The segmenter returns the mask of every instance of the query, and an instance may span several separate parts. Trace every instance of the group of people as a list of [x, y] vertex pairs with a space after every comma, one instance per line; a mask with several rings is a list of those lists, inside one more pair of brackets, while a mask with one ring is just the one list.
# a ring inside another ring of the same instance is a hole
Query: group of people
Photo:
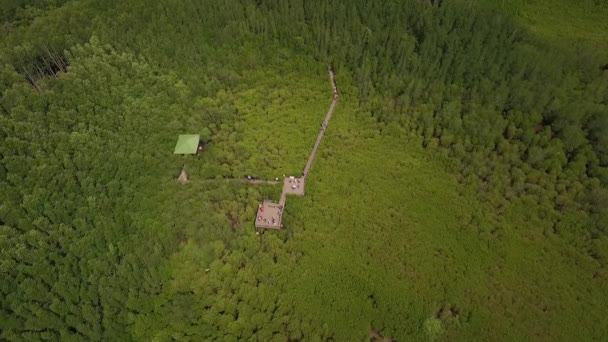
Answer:
[[263, 218], [260, 214], [257, 219], [258, 221], [266, 223], [274, 226], [278, 225], [278, 221], [274, 216], [270, 219], [267, 219]]
[[[263, 222], [264, 224], [268, 224], [274, 226], [275, 226], [279, 225], [280, 217], [282, 214], [283, 206], [279, 205], [279, 214], [278, 212], [279, 217], [277, 217], [273, 216], [269, 219], [264, 218], [262, 215], [258, 215], [257, 220], [259, 222]], [[259, 212], [262, 213], [264, 212], [264, 205], [260, 203], [259, 208]]]
[[291, 188], [295, 190], [295, 189], [299, 188], [301, 181], [299, 178], [295, 178], [294, 176], [290, 176], [288, 179], [288, 182], [293, 185], [291, 185]]

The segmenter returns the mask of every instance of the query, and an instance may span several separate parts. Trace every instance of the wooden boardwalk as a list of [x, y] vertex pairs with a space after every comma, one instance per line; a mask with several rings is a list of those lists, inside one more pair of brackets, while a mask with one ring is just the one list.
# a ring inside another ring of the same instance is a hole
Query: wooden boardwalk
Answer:
[[333, 70], [329, 66], [328, 70], [330, 77], [331, 84], [333, 89], [333, 94], [334, 94], [332, 102], [326, 115], [325, 119], [322, 124], [316, 140], [312, 150], [310, 154], [303, 172], [303, 179], [307, 176], [316, 156], [317, 150], [324, 136], [325, 132], [333, 114], [336, 105], [339, 97], [335, 83], [335, 76]]
[[[279, 203], [265, 201], [259, 205], [255, 223], [256, 230], [263, 229], [280, 229], [283, 227], [282, 222], [282, 214], [286, 204], [286, 198], [288, 194], [303, 196], [305, 192], [306, 177], [308, 176], [320, 145], [332, 116], [338, 100], [339, 96], [335, 81], [335, 75], [331, 66], [328, 66], [328, 71], [333, 92], [333, 98], [331, 104], [323, 122], [306, 164], [302, 173], [302, 177], [297, 178], [293, 176], [285, 177], [283, 181], [283, 187]], [[275, 184], [279, 182], [265, 181], [258, 181], [262, 184]], [[272, 213], [272, 219], [267, 218], [269, 212]]]
[[245, 184], [262, 185], [276, 185], [280, 183], [281, 181], [260, 180], [258, 179], [250, 180], [246, 178], [224, 178], [220, 179], [205, 179], [201, 181], [204, 182], [208, 183], [222, 181], [230, 183], [241, 183]]

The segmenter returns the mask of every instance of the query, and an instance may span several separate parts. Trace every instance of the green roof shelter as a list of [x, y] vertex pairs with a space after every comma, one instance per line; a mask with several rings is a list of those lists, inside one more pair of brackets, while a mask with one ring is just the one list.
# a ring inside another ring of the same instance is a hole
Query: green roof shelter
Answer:
[[178, 140], [175, 147], [174, 154], [196, 154], [197, 152], [200, 140], [200, 134], [186, 134], [184, 135], [179, 135]]

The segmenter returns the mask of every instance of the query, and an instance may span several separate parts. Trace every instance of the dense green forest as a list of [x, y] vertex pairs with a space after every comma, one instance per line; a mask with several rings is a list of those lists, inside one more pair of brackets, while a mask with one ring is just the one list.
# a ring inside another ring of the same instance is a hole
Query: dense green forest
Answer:
[[[88, 0], [0, 1], [0, 339], [11, 341], [70, 340], [78, 341], [325, 340], [369, 340], [372, 332], [399, 340], [602, 340], [608, 336], [608, 55], [608, 5], [600, 1], [397, 0], [391, 1], [252, 0], [198, 1]], [[280, 187], [224, 181], [250, 174], [266, 179], [301, 172], [332, 97], [326, 66], [334, 66], [341, 97], [310, 175], [305, 197], [289, 199], [284, 218], [285, 231], [256, 234], [252, 224], [258, 204], [264, 198], [278, 199]], [[203, 155], [183, 157], [171, 154], [178, 134], [198, 133], [210, 142]], [[183, 165], [192, 179], [186, 186], [175, 181]]]

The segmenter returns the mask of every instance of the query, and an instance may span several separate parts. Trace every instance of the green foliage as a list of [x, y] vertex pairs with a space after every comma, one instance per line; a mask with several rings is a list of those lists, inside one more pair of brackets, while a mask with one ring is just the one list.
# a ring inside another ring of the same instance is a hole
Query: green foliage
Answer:
[[429, 339], [434, 340], [438, 338], [441, 335], [442, 331], [441, 321], [439, 319], [435, 318], [428, 318], [428, 319], [424, 321], [424, 329]]
[[583, 0], [579, 1], [557, 0], [536, 0], [532, 1], [516, 0], [505, 1], [501, 0], [484, 0], [481, 2], [488, 5], [513, 14], [517, 17], [519, 21], [528, 27], [535, 33], [558, 44], [569, 44], [584, 45], [594, 48], [598, 46], [608, 47], [608, 41], [605, 33], [608, 29], [608, 25], [605, 19], [608, 14], [608, 3], [598, 0]]
[[[601, 54], [588, 51], [585, 44], [567, 47], [570, 38], [604, 41], [606, 25], [588, 26], [606, 15], [603, 6], [586, 2], [548, 6], [545, 1], [498, 3], [488, 7], [468, 1], [393, 2], [297, 0], [157, 1], [25, 1], [2, 4], [0, 98], [0, 340], [367, 340], [371, 330], [396, 339], [495, 340], [597, 340], [607, 336], [608, 264], [608, 80]], [[340, 101], [307, 182], [307, 195], [287, 201], [284, 231], [255, 235], [251, 222], [262, 198], [279, 199], [280, 187], [226, 181], [249, 174], [268, 179], [301, 172], [332, 96], [325, 68], [329, 61], [337, 70]], [[198, 133], [209, 143], [203, 155], [183, 157], [171, 154], [177, 133]], [[547, 39], [566, 9], [594, 15], [572, 15], [554, 37]], [[186, 186], [174, 181], [184, 165], [191, 179]]]

